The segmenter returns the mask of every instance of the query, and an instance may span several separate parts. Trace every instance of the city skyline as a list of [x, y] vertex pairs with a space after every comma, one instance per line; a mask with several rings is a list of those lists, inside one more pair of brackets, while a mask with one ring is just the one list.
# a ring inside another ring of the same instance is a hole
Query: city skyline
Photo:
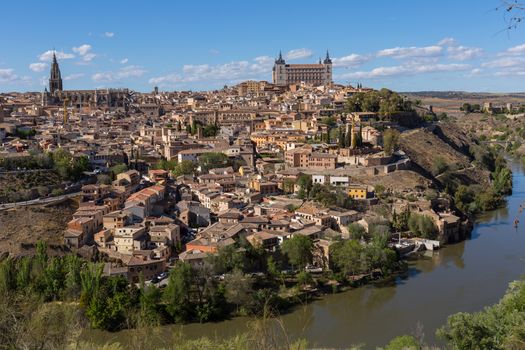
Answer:
[[[11, 48], [0, 53], [0, 91], [42, 91], [47, 84], [54, 49], [61, 67], [65, 89], [88, 89], [112, 87], [127, 87], [140, 91], [151, 91], [155, 85], [162, 90], [211, 90], [249, 80], [271, 80], [274, 61], [281, 49], [287, 63], [316, 63], [329, 49], [333, 62], [333, 79], [335, 83], [358, 84], [375, 88], [385, 87], [403, 91], [428, 90], [507, 91], [523, 91], [521, 77], [525, 75], [525, 41], [521, 39], [522, 27], [506, 33], [504, 16], [494, 8], [500, 3], [488, 0], [479, 2], [464, 2], [460, 4], [450, 1], [420, 4], [414, 1], [397, 4], [381, 1], [374, 6], [358, 2], [331, 4], [325, 16], [319, 21], [319, 5], [312, 3], [284, 3], [246, 4], [234, 1], [222, 4], [204, 2], [197, 13], [191, 4], [165, 4], [152, 7], [140, 2], [102, 4], [98, 2], [88, 8], [80, 8], [78, 4], [49, 6], [35, 2], [20, 4], [6, 3], [6, 13], [24, 13], [31, 24], [21, 27], [16, 17], [8, 16], [0, 26], [7, 34], [4, 47]], [[146, 28], [139, 23], [156, 23]], [[36, 27], [46, 27], [35, 33]]]

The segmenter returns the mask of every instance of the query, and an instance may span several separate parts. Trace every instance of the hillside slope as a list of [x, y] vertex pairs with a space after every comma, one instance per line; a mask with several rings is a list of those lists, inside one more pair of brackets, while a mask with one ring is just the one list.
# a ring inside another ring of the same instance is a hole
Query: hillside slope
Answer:
[[444, 124], [440, 125], [436, 125], [426, 128], [420, 128], [407, 131], [401, 134], [400, 141], [400, 149], [405, 152], [412, 162], [413, 169], [425, 177], [434, 181], [439, 186], [443, 186], [442, 177], [436, 170], [437, 164], [442, 163], [446, 164], [448, 169], [447, 173], [461, 183], [469, 185], [472, 184], [487, 184], [489, 181], [489, 172], [473, 165], [471, 156], [468, 151], [470, 146], [474, 142], [462, 131], [457, 129], [451, 124]]

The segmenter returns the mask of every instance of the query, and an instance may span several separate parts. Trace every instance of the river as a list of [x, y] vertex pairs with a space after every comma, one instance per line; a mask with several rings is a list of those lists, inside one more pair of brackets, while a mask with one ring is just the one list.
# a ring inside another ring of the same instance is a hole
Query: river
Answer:
[[[512, 163], [513, 173], [513, 194], [507, 198], [506, 207], [484, 214], [477, 219], [471, 237], [466, 241], [448, 246], [422, 259], [411, 262], [407, 276], [399, 277], [392, 283], [381, 286], [371, 285], [336, 294], [324, 296], [319, 300], [297, 308], [293, 311], [280, 317], [290, 338], [307, 338], [310, 347], [324, 347], [341, 348], [356, 344], [366, 344], [365, 349], [372, 349], [378, 346], [383, 346], [396, 335], [423, 333], [425, 341], [434, 344], [440, 344], [434, 334], [436, 329], [445, 323], [447, 316], [460, 311], [471, 312], [481, 310], [486, 306], [496, 303], [505, 293], [508, 283], [521, 277], [525, 269], [525, 214], [522, 219], [523, 224], [517, 229], [513, 227], [514, 218], [518, 216], [520, 204], [525, 202], [525, 176], [521, 163]], [[161, 328], [162, 337], [171, 339], [170, 333], [181, 331], [188, 338], [204, 336], [224, 338], [247, 330], [248, 318], [236, 318], [218, 323], [194, 324], [182, 326], [165, 326]], [[100, 341], [112, 340], [127, 343], [127, 330], [116, 333], [95, 332], [94, 336]]]

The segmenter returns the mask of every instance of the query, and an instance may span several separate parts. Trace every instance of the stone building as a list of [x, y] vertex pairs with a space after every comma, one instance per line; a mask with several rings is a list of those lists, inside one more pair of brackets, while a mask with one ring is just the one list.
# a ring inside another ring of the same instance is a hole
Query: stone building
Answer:
[[285, 86], [291, 84], [305, 82], [303, 83], [311, 84], [315, 86], [332, 84], [332, 61], [327, 50], [325, 61], [319, 60], [319, 64], [287, 64], [280, 53], [278, 58], [275, 61], [272, 74], [273, 84], [280, 86]]
[[116, 108], [122, 108], [127, 109], [132, 99], [133, 93], [127, 89], [68, 90], [63, 90], [63, 83], [60, 68], [55, 54], [53, 54], [53, 59], [50, 72], [49, 86], [49, 90], [45, 89], [42, 93], [41, 102], [42, 106], [61, 105], [65, 102], [70, 106], [77, 108], [88, 107], [93, 108], [97, 107]]

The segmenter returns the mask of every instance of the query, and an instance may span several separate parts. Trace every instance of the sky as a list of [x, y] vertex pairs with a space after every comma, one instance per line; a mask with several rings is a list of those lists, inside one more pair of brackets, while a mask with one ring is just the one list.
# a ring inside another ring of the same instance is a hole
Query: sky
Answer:
[[508, 17], [500, 7], [502, 0], [409, 0], [341, 1], [279, 0], [140, 1], [128, 0], [53, 1], [28, 0], [3, 2], [0, 26], [0, 91], [42, 91], [47, 84], [53, 48], [57, 55], [62, 73], [64, 89], [88, 89], [112, 87], [127, 87], [133, 90], [147, 92], [158, 86], [161, 91], [186, 90], [210, 90], [252, 79], [270, 81], [273, 62], [281, 49], [287, 63], [315, 63], [329, 51], [334, 64], [333, 76], [334, 82], [377, 88], [385, 87], [399, 91], [450, 90], [498, 92], [525, 92], [525, 24], [511, 31], [505, 30]]

